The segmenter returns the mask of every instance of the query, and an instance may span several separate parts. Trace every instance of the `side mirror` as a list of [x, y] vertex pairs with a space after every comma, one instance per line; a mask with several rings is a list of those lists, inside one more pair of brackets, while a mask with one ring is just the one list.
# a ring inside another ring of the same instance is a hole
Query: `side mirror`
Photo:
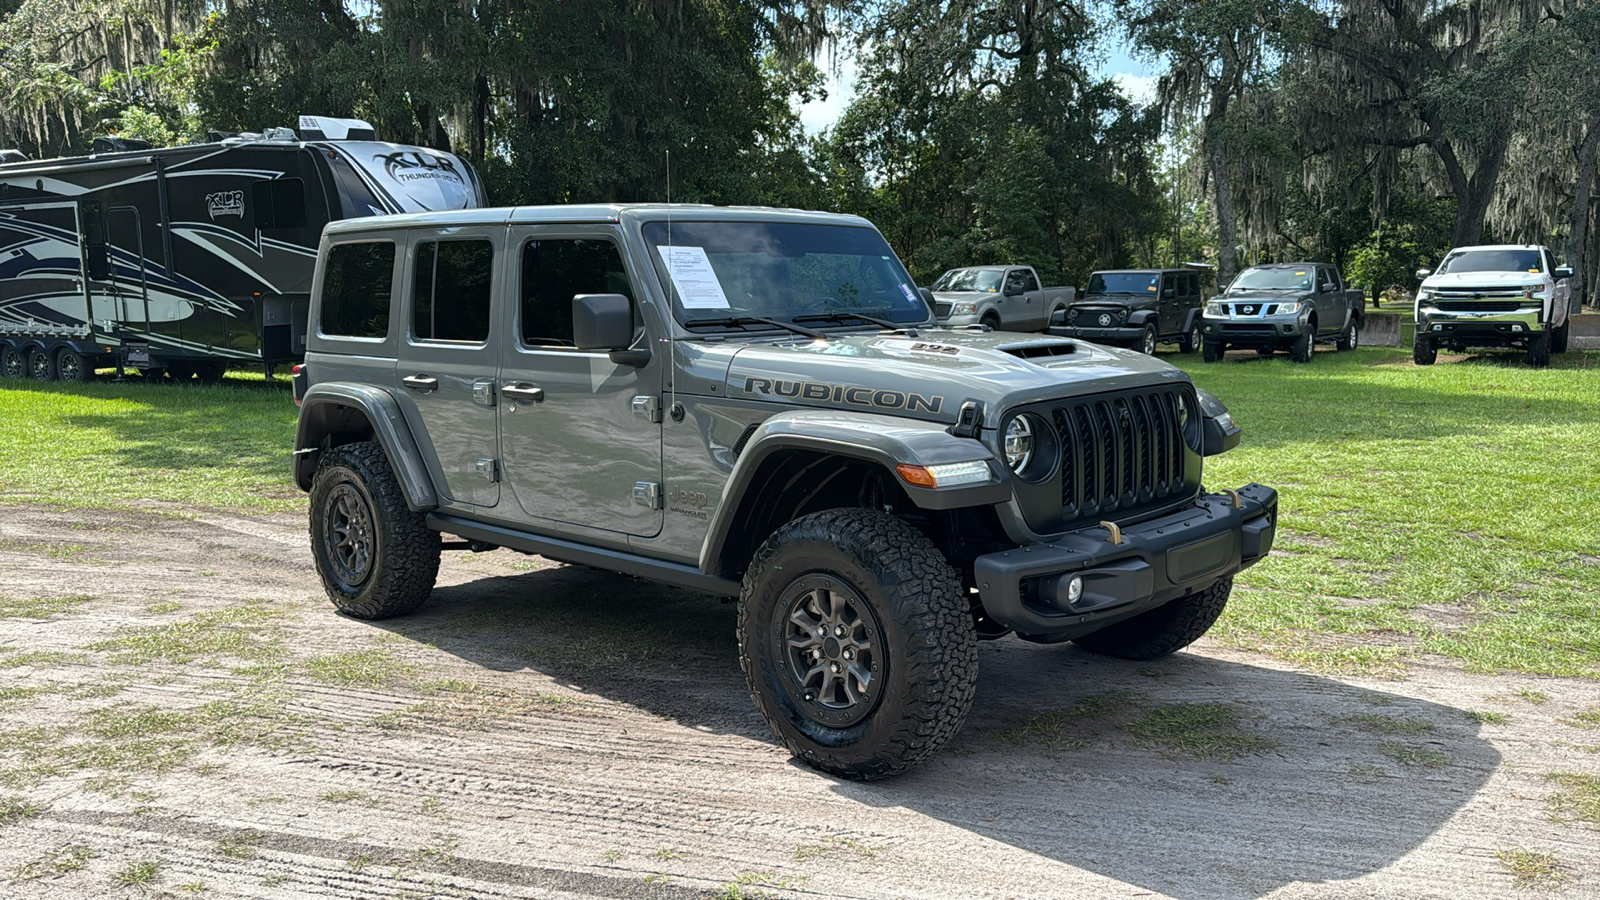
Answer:
[[928, 287], [918, 287], [917, 291], [925, 303], [931, 308], [935, 305], [935, 299], [933, 293]]
[[1337, 290], [1337, 284], [1329, 282], [1331, 283], [1324, 283], [1320, 289], [1324, 292], [1332, 292]]
[[1563, 265], [1555, 268], [1553, 273], [1554, 279], [1565, 279], [1573, 276], [1574, 270], [1569, 266]]
[[1025, 291], [1020, 287], [1012, 285], [1009, 285], [1005, 287], [1003, 292], [1005, 296], [1011, 297], [1024, 295]]
[[610, 351], [613, 362], [642, 367], [649, 359], [649, 350], [630, 351], [635, 335], [631, 301], [622, 294], [580, 294], [573, 297], [573, 335], [577, 349]]
[[1163, 297], [1167, 298], [1171, 298], [1175, 296], [1176, 292], [1174, 288], [1165, 288], [1162, 293]]
[[1415, 273], [1416, 278], [1420, 281], [1426, 279], [1433, 273], [1433, 269], [1423, 268], [1419, 268]]

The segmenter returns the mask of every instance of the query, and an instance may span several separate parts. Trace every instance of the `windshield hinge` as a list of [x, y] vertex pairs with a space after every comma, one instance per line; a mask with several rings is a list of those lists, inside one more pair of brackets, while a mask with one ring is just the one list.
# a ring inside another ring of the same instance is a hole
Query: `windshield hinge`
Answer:
[[981, 429], [983, 410], [981, 404], [977, 401], [968, 400], [960, 408], [957, 422], [946, 430], [954, 436], [965, 438], [977, 438]]
[[651, 396], [642, 396], [634, 396], [631, 401], [631, 408], [634, 416], [645, 420], [651, 423], [661, 423], [661, 411], [658, 398]]

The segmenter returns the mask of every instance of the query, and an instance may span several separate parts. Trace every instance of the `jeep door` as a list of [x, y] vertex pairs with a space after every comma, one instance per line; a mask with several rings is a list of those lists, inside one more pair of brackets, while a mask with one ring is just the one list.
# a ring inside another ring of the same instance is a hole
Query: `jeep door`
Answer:
[[637, 536], [652, 536], [660, 532], [663, 516], [658, 499], [662, 477], [661, 424], [656, 401], [661, 391], [662, 353], [641, 368], [612, 361], [606, 351], [577, 351], [573, 338], [573, 298], [581, 294], [622, 294], [634, 301], [635, 328], [642, 321], [639, 312], [640, 283], [631, 276], [614, 233], [604, 226], [518, 225], [511, 228], [511, 289], [501, 322], [500, 431], [506, 482], [523, 514], [538, 519]]
[[1158, 308], [1158, 332], [1163, 336], [1180, 331], [1183, 325], [1179, 296], [1180, 280], [1178, 274], [1169, 272], [1162, 275], [1160, 283]]
[[494, 385], [498, 361], [492, 342], [492, 299], [495, 295], [496, 258], [503, 253], [504, 227], [477, 226], [413, 231], [404, 248], [404, 273], [400, 312], [404, 330], [397, 355], [394, 391], [435, 482], [448, 500], [483, 507], [495, 506], [501, 497], [497, 468], [497, 432]]

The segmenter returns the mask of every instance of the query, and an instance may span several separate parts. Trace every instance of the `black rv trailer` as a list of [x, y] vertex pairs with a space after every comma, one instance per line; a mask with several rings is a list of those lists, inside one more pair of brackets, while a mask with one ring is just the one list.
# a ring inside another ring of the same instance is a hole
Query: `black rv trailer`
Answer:
[[374, 141], [370, 126], [358, 121], [301, 117], [299, 135], [287, 128], [182, 147], [152, 148], [135, 141], [101, 138], [90, 156], [33, 161], [8, 152], [0, 166], [0, 377], [84, 381], [99, 367], [137, 368], [148, 375], [217, 380], [229, 364], [275, 365], [299, 359], [304, 353], [309, 293], [321, 231], [329, 221], [362, 216], [483, 206], [482, 186], [471, 167], [451, 153]]

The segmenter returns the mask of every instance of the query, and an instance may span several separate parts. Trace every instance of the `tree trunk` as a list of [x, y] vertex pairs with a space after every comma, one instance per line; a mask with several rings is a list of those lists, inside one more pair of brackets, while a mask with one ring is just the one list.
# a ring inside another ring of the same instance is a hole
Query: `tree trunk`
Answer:
[[1587, 124], [1587, 131], [1579, 153], [1577, 180], [1570, 222], [1570, 230], [1565, 248], [1566, 264], [1571, 267], [1574, 273], [1569, 283], [1575, 307], [1581, 306], [1586, 296], [1585, 288], [1586, 280], [1585, 252], [1587, 248], [1591, 189], [1595, 178], [1597, 150], [1600, 150], [1600, 112], [1596, 112]]
[[1235, 251], [1236, 245], [1236, 218], [1224, 150], [1220, 139], [1208, 139], [1211, 175], [1213, 183], [1215, 206], [1218, 229], [1218, 253], [1217, 276], [1219, 284], [1231, 282], [1237, 270]]

